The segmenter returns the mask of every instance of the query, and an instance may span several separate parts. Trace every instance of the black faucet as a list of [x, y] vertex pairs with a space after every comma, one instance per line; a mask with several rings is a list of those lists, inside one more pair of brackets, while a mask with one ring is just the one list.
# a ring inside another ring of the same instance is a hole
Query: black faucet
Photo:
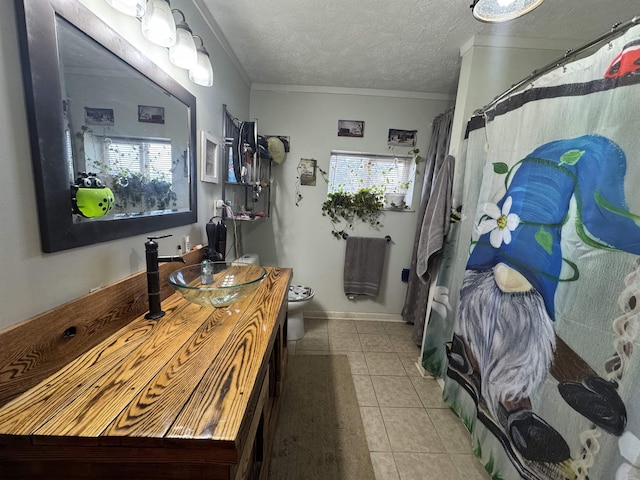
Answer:
[[158, 256], [158, 243], [154, 241], [161, 238], [165, 238], [172, 235], [165, 235], [163, 236], [148, 236], [148, 240], [145, 244], [147, 281], [148, 291], [149, 312], [144, 317], [148, 319], [158, 319], [164, 316], [165, 312], [161, 308], [159, 262], [180, 262], [185, 263], [185, 260], [180, 256]]

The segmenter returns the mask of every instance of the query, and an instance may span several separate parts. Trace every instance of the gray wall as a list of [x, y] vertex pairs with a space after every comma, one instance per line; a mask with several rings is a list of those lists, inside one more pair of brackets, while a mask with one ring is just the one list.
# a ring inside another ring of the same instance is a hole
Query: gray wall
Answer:
[[[426, 153], [431, 133], [431, 120], [451, 106], [452, 100], [445, 96], [410, 94], [399, 92], [376, 92], [355, 89], [279, 88], [254, 86], [251, 95], [251, 116], [258, 118], [260, 133], [290, 136], [291, 149], [284, 164], [273, 167], [276, 196], [271, 219], [254, 225], [243, 225], [245, 236], [245, 251], [258, 253], [263, 264], [289, 266], [294, 268], [293, 282], [311, 286], [317, 294], [307, 309], [314, 312], [346, 312], [371, 318], [367, 313], [399, 315], [404, 301], [407, 285], [401, 282], [401, 270], [409, 266], [417, 218], [416, 212], [384, 212], [380, 220], [383, 225], [378, 231], [362, 223], [356, 224], [350, 235], [380, 237], [390, 235], [393, 241], [388, 246], [381, 292], [377, 298], [349, 301], [343, 293], [342, 280], [346, 241], [333, 238], [329, 220], [321, 214], [321, 206], [327, 196], [327, 185], [318, 172], [316, 186], [300, 186], [302, 200], [295, 206], [295, 188], [298, 164], [301, 158], [316, 159], [319, 167], [328, 172], [331, 149], [375, 153], [388, 153], [387, 138], [389, 128], [417, 130], [417, 146], [422, 153]], [[365, 121], [364, 138], [337, 137], [338, 119]], [[419, 175], [416, 180], [413, 205], [418, 205], [423, 177]], [[405, 154], [410, 148], [395, 147], [397, 154]], [[424, 162], [419, 170], [424, 173]]]

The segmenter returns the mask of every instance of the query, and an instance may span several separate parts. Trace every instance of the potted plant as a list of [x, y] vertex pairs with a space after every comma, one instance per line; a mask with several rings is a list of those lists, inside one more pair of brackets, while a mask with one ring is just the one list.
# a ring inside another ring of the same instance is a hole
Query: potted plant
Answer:
[[[328, 216], [333, 226], [331, 234], [338, 238], [345, 238], [346, 230], [352, 228], [354, 220], [358, 220], [368, 224], [373, 227], [380, 226], [379, 217], [384, 206], [383, 195], [379, 188], [373, 188], [362, 188], [353, 193], [340, 190], [329, 194], [327, 199], [322, 206], [322, 212], [323, 216]], [[341, 229], [339, 227], [344, 221], [344, 224]]]
[[153, 178], [138, 172], [123, 172], [113, 181], [113, 189], [116, 200], [116, 207], [125, 210], [133, 206], [135, 211], [144, 211], [163, 210], [170, 209], [176, 206], [177, 200], [177, 195], [172, 189], [171, 183], [163, 179]]

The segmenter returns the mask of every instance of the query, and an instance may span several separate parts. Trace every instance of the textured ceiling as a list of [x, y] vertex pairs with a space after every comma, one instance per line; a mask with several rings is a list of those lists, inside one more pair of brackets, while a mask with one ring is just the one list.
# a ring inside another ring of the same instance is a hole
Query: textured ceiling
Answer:
[[460, 63], [460, 49], [473, 35], [518, 37], [564, 40], [563, 45], [577, 46], [608, 31], [616, 22], [624, 22], [640, 14], [640, 2], [636, 0], [547, 0], [533, 12], [508, 23], [493, 25], [481, 23], [472, 18], [469, 6], [470, 0], [304, 0], [195, 0], [199, 5], [209, 11], [252, 83], [283, 85], [319, 86], [382, 89], [455, 95]]

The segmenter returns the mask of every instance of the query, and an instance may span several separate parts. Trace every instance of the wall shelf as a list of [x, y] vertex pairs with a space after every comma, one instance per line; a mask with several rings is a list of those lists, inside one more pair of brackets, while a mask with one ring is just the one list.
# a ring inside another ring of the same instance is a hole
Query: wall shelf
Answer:
[[[227, 106], [223, 104], [223, 136], [225, 140], [224, 149], [224, 157], [228, 161], [224, 167], [223, 198], [226, 204], [230, 204], [235, 220], [254, 221], [270, 216], [271, 200], [271, 159], [260, 155], [260, 150], [258, 142], [258, 123], [256, 118], [253, 122], [241, 122], [228, 112]], [[243, 149], [237, 146], [237, 140], [248, 124], [252, 131], [251, 140], [255, 148], [250, 149], [248, 153], [234, 152], [234, 148]], [[235, 180], [239, 167], [243, 175], [241, 182], [229, 181], [230, 178]], [[263, 214], [255, 218], [242, 218], [244, 214], [250, 215]], [[238, 164], [234, 170], [234, 153]], [[226, 212], [223, 216], [227, 218]]]

